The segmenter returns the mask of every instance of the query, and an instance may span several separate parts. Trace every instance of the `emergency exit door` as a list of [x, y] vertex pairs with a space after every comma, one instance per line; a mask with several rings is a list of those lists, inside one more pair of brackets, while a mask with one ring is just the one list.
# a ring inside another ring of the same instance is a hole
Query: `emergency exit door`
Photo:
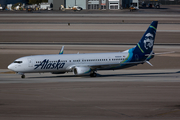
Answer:
[[28, 63], [29, 67], [33, 67], [33, 63], [32, 59], [29, 59], [28, 57]]

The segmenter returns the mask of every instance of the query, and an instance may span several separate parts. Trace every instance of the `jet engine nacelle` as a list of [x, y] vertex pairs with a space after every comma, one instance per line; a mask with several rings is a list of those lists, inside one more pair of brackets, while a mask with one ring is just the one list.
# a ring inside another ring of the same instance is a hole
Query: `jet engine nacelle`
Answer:
[[91, 70], [89, 67], [75, 67], [73, 70], [73, 74], [76, 75], [81, 75], [90, 74]]

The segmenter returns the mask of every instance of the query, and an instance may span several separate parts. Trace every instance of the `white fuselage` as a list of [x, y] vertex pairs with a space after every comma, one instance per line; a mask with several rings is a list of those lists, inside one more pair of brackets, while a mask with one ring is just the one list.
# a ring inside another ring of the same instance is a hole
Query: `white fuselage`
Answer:
[[[12, 63], [8, 66], [8, 68], [16, 72], [24, 73], [28, 73], [51, 72], [71, 72], [73, 67], [76, 66], [80, 67], [82, 66], [101, 65], [110, 65], [105, 67], [99, 68], [96, 70], [100, 70], [111, 69], [112, 67], [111, 65], [117, 64], [124, 61], [128, 56], [128, 52], [118, 52], [114, 53], [98, 53], [80, 54], [66, 54], [58, 55], [60, 54], [48, 55], [42, 55], [28, 56], [17, 59], [16, 62]], [[17, 62], [18, 60], [19, 62], [19, 63]]]

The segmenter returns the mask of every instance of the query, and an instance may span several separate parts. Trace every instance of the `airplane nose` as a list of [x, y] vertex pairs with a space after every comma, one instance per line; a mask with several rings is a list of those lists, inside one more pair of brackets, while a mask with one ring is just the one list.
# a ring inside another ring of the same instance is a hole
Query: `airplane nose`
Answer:
[[12, 70], [12, 66], [11, 63], [8, 67], [8, 69]]

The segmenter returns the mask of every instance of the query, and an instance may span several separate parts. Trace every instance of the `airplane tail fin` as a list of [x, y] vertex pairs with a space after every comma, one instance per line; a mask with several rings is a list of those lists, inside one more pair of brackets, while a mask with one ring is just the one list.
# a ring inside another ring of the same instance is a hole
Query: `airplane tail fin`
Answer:
[[134, 50], [135, 53], [150, 54], [152, 52], [155, 38], [157, 26], [158, 25], [158, 21], [153, 21], [147, 30], [144, 34], [143, 36], [137, 45]]

